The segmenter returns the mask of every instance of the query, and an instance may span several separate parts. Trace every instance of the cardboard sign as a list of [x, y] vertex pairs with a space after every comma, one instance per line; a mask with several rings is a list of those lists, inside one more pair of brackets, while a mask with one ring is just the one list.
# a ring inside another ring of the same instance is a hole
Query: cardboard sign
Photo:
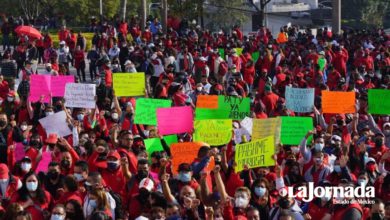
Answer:
[[368, 92], [368, 112], [372, 114], [383, 114], [385, 115], [390, 114], [390, 90], [380, 89], [369, 89]]
[[157, 125], [157, 123], [156, 112], [158, 108], [166, 108], [171, 107], [171, 100], [155, 99], [144, 98], [140, 98], [136, 100], [135, 114], [134, 123], [138, 124], [153, 125]]
[[230, 142], [232, 137], [232, 120], [228, 119], [229, 120], [196, 120], [194, 124], [195, 131], [194, 136], [194, 140], [197, 141], [201, 141], [209, 144], [213, 146], [217, 146], [226, 144]]
[[176, 143], [172, 144], [170, 149], [171, 153], [172, 167], [172, 172], [175, 174], [179, 173], [178, 172], [178, 168], [181, 163], [187, 163], [191, 164], [197, 156], [199, 150], [201, 146], [204, 146], [203, 143], [197, 142], [184, 142], [182, 143]]
[[286, 100], [286, 107], [291, 110], [295, 112], [300, 112], [304, 113], [313, 111], [314, 103], [314, 88], [305, 89], [297, 88], [293, 88], [289, 86], [286, 86], [285, 96]]
[[218, 96], [218, 108], [214, 109], [196, 108], [196, 120], [211, 119], [226, 119], [241, 120], [246, 117], [250, 117], [250, 98], [242, 98], [227, 96]]
[[64, 99], [65, 97], [65, 105], [66, 107], [87, 108], [93, 109], [96, 105], [95, 97], [96, 95], [96, 85], [94, 84], [85, 84], [71, 83], [67, 83], [66, 86]]
[[66, 121], [66, 114], [63, 110], [52, 115], [50, 115], [39, 120], [39, 121], [42, 126], [46, 131], [47, 134], [54, 133], [61, 137], [63, 137], [72, 134], [72, 130], [69, 127], [67, 122]]
[[115, 93], [116, 96], [121, 97], [140, 96], [144, 96], [145, 94], [145, 73], [114, 73], [113, 76], [113, 85]]
[[[161, 143], [161, 139], [159, 138], [150, 138], [144, 140], [145, 146], [149, 156], [150, 155], [154, 152], [157, 151], [164, 151], [164, 149]], [[177, 143], [178, 141], [177, 135], [170, 135], [168, 136], [164, 136], [163, 138], [168, 146], [169, 146], [174, 143]]]
[[274, 142], [275, 144], [279, 144], [280, 143], [280, 139], [281, 123], [282, 123], [281, 118], [269, 118], [265, 119], [253, 119], [252, 139], [254, 140], [264, 138], [270, 136], [274, 136], [275, 138]]
[[323, 113], [355, 113], [355, 92], [341, 92], [327, 91], [323, 90], [322, 93], [322, 109]]
[[44, 172], [45, 174], [48, 170], [48, 167], [50, 163], [52, 158], [51, 157], [51, 152], [43, 152], [42, 155], [42, 157], [35, 171], [35, 173]]
[[157, 123], [158, 129], [161, 135], [177, 134], [189, 132], [193, 131], [193, 113], [192, 108], [188, 106], [183, 106], [185, 107], [181, 107], [161, 108], [157, 109]]
[[235, 161], [237, 165], [234, 172], [239, 172], [243, 170], [245, 165], [248, 165], [249, 168], [264, 167], [276, 165], [274, 159], [272, 158], [275, 152], [274, 141], [274, 136], [268, 136], [268, 137], [252, 141], [247, 143], [236, 145], [235, 150]]
[[45, 103], [49, 102], [50, 98], [50, 92], [52, 97], [63, 97], [64, 95], [65, 89], [65, 85], [68, 83], [73, 83], [74, 81], [74, 76], [60, 76], [40, 75], [31, 75], [30, 88], [30, 100], [33, 102], [39, 101], [42, 94], [43, 95], [45, 96], [44, 101]]
[[[296, 145], [300, 144], [300, 143], [309, 130], [313, 130], [313, 119], [310, 117], [281, 117], [282, 121], [281, 132], [281, 143], [291, 145]], [[311, 139], [310, 137], [308, 141], [312, 140]]]
[[197, 98], [196, 107], [199, 108], [217, 109], [218, 107], [218, 96], [216, 95], [199, 95]]

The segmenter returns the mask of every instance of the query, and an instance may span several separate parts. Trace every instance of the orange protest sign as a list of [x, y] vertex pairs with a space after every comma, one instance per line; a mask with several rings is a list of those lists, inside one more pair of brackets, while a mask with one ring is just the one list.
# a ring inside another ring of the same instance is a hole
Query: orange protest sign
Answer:
[[197, 158], [198, 151], [202, 145], [203, 146], [205, 145], [204, 144], [200, 142], [184, 142], [182, 143], [175, 143], [171, 145], [170, 150], [171, 151], [172, 171], [175, 174], [179, 173], [178, 172], [178, 168], [181, 163], [187, 163], [191, 164], [193, 162], [194, 158]]
[[322, 91], [322, 109], [323, 113], [355, 113], [355, 92], [342, 92], [326, 91]]
[[218, 96], [216, 95], [199, 95], [197, 98], [196, 108], [200, 108], [217, 109], [218, 107]]

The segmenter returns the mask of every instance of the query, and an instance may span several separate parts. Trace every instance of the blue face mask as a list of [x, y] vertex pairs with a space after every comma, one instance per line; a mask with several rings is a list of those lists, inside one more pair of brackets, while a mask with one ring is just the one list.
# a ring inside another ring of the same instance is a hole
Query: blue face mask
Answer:
[[262, 187], [255, 187], [255, 194], [259, 197], [263, 197], [264, 196], [266, 192], [266, 188]]
[[187, 173], [182, 173], [182, 171], [179, 175], [179, 180], [186, 183], [186, 182], [190, 182], [191, 180], [191, 175], [188, 171]]
[[107, 164], [107, 168], [112, 171], [116, 170], [119, 166], [119, 163], [117, 162], [112, 161], [108, 161]]
[[92, 208], [96, 208], [97, 206], [97, 201], [95, 200], [91, 200], [90, 199], [89, 204]]
[[340, 165], [335, 165], [334, 167], [334, 171], [338, 173], [342, 172], [341, 171], [341, 169]]
[[77, 116], [77, 120], [80, 121], [82, 121], [84, 117], [84, 114], [78, 114]]

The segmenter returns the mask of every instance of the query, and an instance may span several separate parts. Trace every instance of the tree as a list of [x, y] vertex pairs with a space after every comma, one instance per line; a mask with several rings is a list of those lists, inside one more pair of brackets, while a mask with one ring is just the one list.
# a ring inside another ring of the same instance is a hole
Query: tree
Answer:
[[[342, 15], [343, 19], [354, 20], [358, 21], [359, 26], [371, 26], [378, 27], [382, 26], [386, 14], [390, 8], [390, 2], [387, 0], [342, 0]], [[351, 10], [351, 5], [353, 5], [353, 10]]]
[[268, 3], [270, 3], [271, 0], [260, 0], [260, 8], [255, 4], [253, 0], [248, 0], [248, 3], [254, 7], [259, 15], [260, 15], [260, 19], [259, 21], [260, 25], [264, 26], [265, 24], [264, 25], [265, 12], [265, 8]]

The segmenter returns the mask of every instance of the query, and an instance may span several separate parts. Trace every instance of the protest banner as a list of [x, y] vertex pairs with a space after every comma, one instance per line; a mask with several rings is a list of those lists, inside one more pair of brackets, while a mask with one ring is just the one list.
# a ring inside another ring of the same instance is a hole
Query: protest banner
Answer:
[[[161, 139], [159, 138], [149, 138], [144, 140], [146, 150], [148, 153], [148, 155], [151, 155], [153, 152], [158, 151], [164, 151], [164, 149], [161, 143]], [[164, 136], [163, 138], [168, 146], [169, 148], [171, 144], [179, 142], [178, 141], [177, 135], [170, 135], [168, 136]]]
[[157, 108], [157, 124], [159, 132], [162, 135], [177, 134], [189, 132], [193, 131], [193, 114], [191, 106], [183, 106], [185, 107]]
[[196, 120], [194, 124], [195, 131], [194, 136], [194, 140], [197, 141], [201, 141], [209, 144], [213, 146], [216, 146], [225, 144], [229, 143], [232, 137], [232, 122], [231, 118], [226, 120]]
[[96, 93], [96, 85], [94, 84], [87, 84], [71, 83], [67, 83], [65, 89], [65, 96], [64, 94], [65, 102], [65, 106], [68, 107], [84, 108], [88, 108], [92, 109], [96, 107], [96, 103], [95, 99]]
[[218, 96], [218, 108], [214, 109], [196, 108], [196, 120], [211, 119], [226, 119], [241, 120], [246, 117], [250, 115], [250, 98], [243, 98], [227, 96]]
[[46, 103], [48, 103], [50, 99], [51, 88], [50, 83], [50, 75], [37, 75], [35, 74], [30, 76], [30, 89], [29, 98], [31, 102], [36, 102], [40, 100], [41, 96], [44, 96], [44, 100], [42, 100]]
[[286, 86], [285, 95], [286, 101], [286, 105], [287, 109], [289, 109], [295, 112], [299, 112], [304, 113], [311, 112], [313, 111], [314, 103], [314, 88], [307, 88], [309, 89], [301, 88], [293, 88], [289, 86]]
[[113, 76], [113, 85], [115, 93], [116, 96], [121, 97], [140, 96], [144, 96], [145, 94], [145, 73], [114, 73]]
[[243, 128], [248, 131], [250, 135], [252, 135], [253, 121], [253, 119], [249, 117], [245, 117], [240, 123]]
[[25, 157], [25, 152], [24, 147], [22, 143], [14, 143], [15, 145], [15, 149], [14, 151], [16, 162], [19, 161]]
[[142, 98], [138, 98], [136, 101], [135, 114], [134, 123], [137, 124], [153, 125], [157, 125], [156, 112], [157, 108], [166, 108], [171, 107], [171, 100], [156, 99]]
[[217, 109], [218, 107], [218, 96], [216, 95], [199, 95], [197, 98], [196, 107], [199, 108]]
[[322, 109], [323, 113], [355, 113], [355, 93], [354, 91], [350, 92], [343, 92], [327, 91], [323, 90], [322, 93]]
[[39, 119], [39, 121], [42, 126], [46, 131], [47, 135], [48, 134], [54, 133], [61, 137], [63, 137], [72, 134], [72, 130], [69, 127], [67, 122], [66, 121], [66, 114], [63, 110], [54, 114], [45, 117], [41, 119]]
[[390, 90], [380, 89], [369, 89], [368, 92], [368, 112], [372, 114], [383, 114], [385, 115], [390, 114]]
[[236, 55], [239, 56], [242, 54], [243, 48], [234, 48], [236, 52]]
[[248, 168], [264, 167], [276, 165], [274, 159], [272, 158], [275, 152], [274, 141], [274, 136], [269, 136], [264, 138], [256, 140], [252, 140], [252, 142], [241, 144], [236, 145], [235, 150], [235, 159], [236, 165], [235, 172], [239, 172], [243, 170], [245, 165], [248, 165]]
[[[298, 145], [302, 140], [309, 130], [313, 130], [313, 119], [310, 117], [280, 117], [282, 121], [281, 130], [281, 143], [289, 145]], [[310, 141], [312, 137], [308, 138], [309, 143]]]
[[51, 152], [43, 152], [42, 155], [41, 159], [35, 171], [35, 173], [43, 172], [46, 173], [48, 171], [48, 167], [50, 163], [52, 158], [51, 156]]
[[275, 138], [274, 143], [279, 145], [280, 141], [280, 135], [281, 123], [281, 118], [268, 118], [266, 119], [253, 119], [252, 137], [252, 141], [253, 140], [264, 138], [270, 136], [274, 136]]
[[51, 88], [52, 96], [55, 97], [63, 97], [65, 93], [65, 88], [67, 83], [74, 83], [74, 76], [72, 75], [66, 76], [66, 75], [64, 76], [51, 76]]
[[260, 55], [259, 51], [255, 51], [257, 52], [253, 52], [251, 56], [252, 56], [252, 59], [254, 63], [256, 63], [260, 56]]
[[201, 146], [205, 146], [200, 142], [184, 142], [182, 143], [175, 143], [171, 145], [170, 149], [171, 153], [172, 167], [172, 172], [175, 174], [179, 173], [178, 172], [178, 168], [181, 163], [187, 163], [191, 164], [193, 162], [194, 158], [197, 158], [197, 155], [199, 150]]

